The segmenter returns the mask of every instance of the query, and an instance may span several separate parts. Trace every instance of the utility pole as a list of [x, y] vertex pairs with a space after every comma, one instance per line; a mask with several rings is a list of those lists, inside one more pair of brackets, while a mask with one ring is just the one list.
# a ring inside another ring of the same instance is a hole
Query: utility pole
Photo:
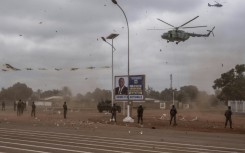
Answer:
[[173, 106], [174, 104], [174, 100], [175, 102], [174, 97], [174, 91], [172, 85], [173, 78], [171, 73], [170, 75], [170, 88], [173, 93]]

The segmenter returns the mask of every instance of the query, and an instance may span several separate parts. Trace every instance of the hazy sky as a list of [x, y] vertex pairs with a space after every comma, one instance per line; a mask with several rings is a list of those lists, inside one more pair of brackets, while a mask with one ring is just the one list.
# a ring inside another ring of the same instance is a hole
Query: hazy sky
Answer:
[[[72, 90], [74, 94], [92, 91], [96, 88], [111, 90], [111, 74], [112, 48], [100, 38], [105, 37], [112, 33], [119, 33], [118, 37], [114, 39], [114, 46], [116, 50], [114, 54], [114, 76], [127, 75], [128, 62], [127, 29], [126, 21], [121, 10], [109, 0], [0, 0], [0, 63], [1, 69], [6, 69], [4, 64], [8, 63], [22, 71], [0, 71], [0, 88], [8, 88], [17, 82], [24, 83], [35, 90], [40, 89], [44, 90], [57, 89], [67, 86]], [[146, 74], [146, 87], [149, 86], [156, 90], [160, 91], [170, 87], [170, 74], [173, 74], [173, 87], [178, 89], [182, 86], [189, 85], [195, 85], [201, 90], [213, 93], [212, 85], [214, 80], [219, 78], [221, 74], [233, 68], [238, 64], [244, 64], [245, 60], [245, 19], [244, 0], [220, 1], [224, 6], [220, 8], [208, 7], [208, 3], [214, 4], [215, 1], [199, 0], [116, 0], [125, 12], [129, 23], [130, 37], [130, 75]], [[167, 32], [171, 27], [156, 19], [159, 18], [175, 26], [179, 26], [190, 20], [196, 16], [200, 16], [186, 26], [195, 26], [206, 25], [206, 28], [185, 29], [185, 31], [206, 34], [215, 25], [214, 35], [207, 38], [192, 38], [179, 44], [169, 43], [161, 38], [162, 33]], [[166, 30], [155, 31], [146, 29], [159, 28]], [[71, 68], [80, 68], [72, 72]], [[63, 69], [58, 72], [55, 68]], [[96, 67], [91, 70], [87, 67]], [[30, 67], [34, 70], [26, 70]], [[39, 70], [43, 68], [47, 70]]]

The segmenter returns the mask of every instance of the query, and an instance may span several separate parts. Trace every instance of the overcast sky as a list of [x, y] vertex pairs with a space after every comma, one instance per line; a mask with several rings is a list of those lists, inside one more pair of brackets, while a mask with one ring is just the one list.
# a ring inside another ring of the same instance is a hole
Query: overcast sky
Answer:
[[[119, 33], [118, 37], [114, 39], [114, 46], [116, 50], [114, 54], [114, 76], [127, 75], [128, 69], [128, 40], [126, 20], [121, 10], [109, 0], [0, 0], [0, 59], [1, 69], [6, 69], [5, 64], [10, 64], [22, 71], [0, 71], [0, 88], [7, 88], [18, 82], [26, 84], [35, 91], [38, 89], [45, 90], [60, 89], [66, 85], [75, 93], [83, 94], [96, 88], [111, 90], [111, 74], [112, 48], [100, 38], [105, 37], [112, 33]], [[216, 0], [224, 5], [220, 8], [214, 7], [208, 7], [208, 3], [214, 4], [214, 1], [200, 0], [116, 0], [126, 14], [129, 23], [130, 65], [130, 75], [144, 74], [146, 78], [146, 87], [150, 86], [158, 92], [170, 87], [170, 74], [173, 74], [173, 87], [178, 89], [182, 86], [195, 85], [200, 90], [213, 94], [213, 81], [236, 65], [245, 63], [245, 19], [244, 0], [222, 1]], [[190, 37], [187, 41], [176, 44], [167, 42], [161, 38], [162, 33], [167, 32], [171, 27], [157, 20], [157, 17], [175, 26], [179, 26], [197, 16], [200, 16], [186, 26], [198, 26], [206, 25], [206, 28], [185, 29], [184, 31], [204, 34], [215, 26], [214, 32], [215, 38], [211, 35], [207, 38]], [[166, 30], [146, 30], [153, 28], [161, 28]], [[72, 72], [71, 68], [80, 68]], [[58, 72], [55, 68], [62, 69]], [[95, 67], [93, 70], [88, 67]], [[39, 70], [43, 68], [47, 70]]]

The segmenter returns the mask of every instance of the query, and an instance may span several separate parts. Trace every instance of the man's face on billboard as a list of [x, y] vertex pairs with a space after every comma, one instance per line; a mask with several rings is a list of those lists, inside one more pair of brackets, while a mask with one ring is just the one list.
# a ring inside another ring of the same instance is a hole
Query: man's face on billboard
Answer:
[[119, 86], [122, 87], [124, 86], [124, 80], [125, 79], [121, 78], [119, 80]]

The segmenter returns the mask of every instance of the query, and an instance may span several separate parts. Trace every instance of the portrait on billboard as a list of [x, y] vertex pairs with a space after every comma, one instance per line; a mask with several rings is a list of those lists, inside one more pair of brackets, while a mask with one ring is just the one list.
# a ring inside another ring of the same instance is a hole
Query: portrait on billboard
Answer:
[[128, 87], [127, 86], [128, 83], [127, 79], [128, 81], [127, 77], [116, 77], [116, 82], [115, 95], [128, 95]]

